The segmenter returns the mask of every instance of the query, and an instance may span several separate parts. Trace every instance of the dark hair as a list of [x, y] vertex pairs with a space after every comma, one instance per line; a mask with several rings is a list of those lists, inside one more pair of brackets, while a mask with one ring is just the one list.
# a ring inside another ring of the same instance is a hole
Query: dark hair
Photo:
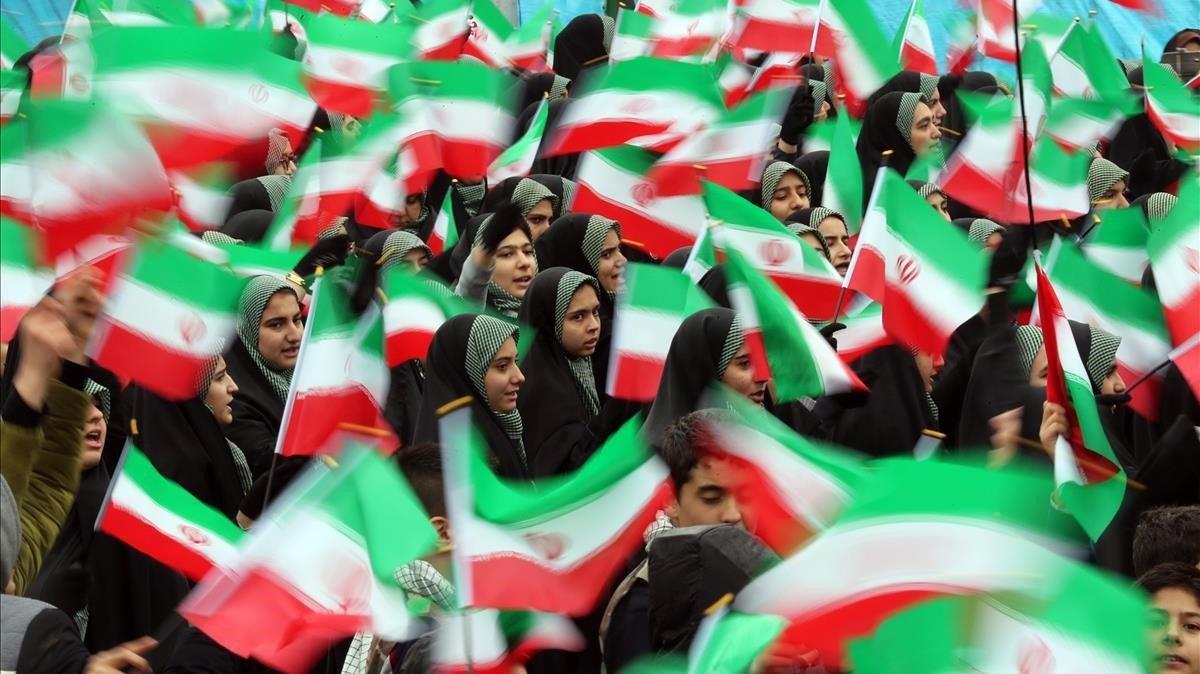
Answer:
[[1187, 591], [1200, 603], [1200, 571], [1194, 566], [1180, 562], [1170, 562], [1156, 566], [1138, 578], [1137, 583], [1143, 590], [1152, 595], [1164, 589], [1177, 588]]
[[405, 478], [430, 517], [446, 515], [444, 496], [443, 474], [440, 447], [437, 443], [427, 442], [403, 448], [396, 453], [395, 460]]
[[497, 249], [502, 241], [517, 230], [522, 231], [532, 244], [533, 240], [532, 233], [519, 207], [507, 200], [500, 203], [492, 214], [481, 237], [481, 242], [486, 250], [493, 252]]
[[719, 415], [718, 410], [700, 410], [688, 414], [672, 422], [665, 430], [658, 452], [669, 468], [676, 496], [688, 481], [700, 458], [711, 447], [712, 437], [707, 425], [718, 419]]
[[1179, 562], [1194, 566], [1200, 562], [1200, 506], [1191, 505], [1185, 506], [1156, 508], [1142, 513], [1135, 531], [1132, 546], [1132, 557], [1134, 576], [1140, 576], [1152, 568], [1168, 562]]

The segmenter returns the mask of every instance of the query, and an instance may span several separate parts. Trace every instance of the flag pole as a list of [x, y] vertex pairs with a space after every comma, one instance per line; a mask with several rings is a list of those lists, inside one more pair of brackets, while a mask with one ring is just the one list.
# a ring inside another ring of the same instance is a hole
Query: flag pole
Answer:
[[[882, 151], [880, 164], [867, 204], [864, 210], [858, 236], [862, 238], [867, 217], [877, 202], [878, 192], [884, 181], [885, 172], [888, 167], [888, 162], [893, 152], [891, 149]], [[852, 277], [857, 263], [860, 247], [856, 245], [845, 276], [842, 281], [832, 321], [836, 322], [840, 314], [849, 281]]]
[[1029, 224], [1032, 228], [1034, 224], [1034, 211], [1032, 203], [1032, 192], [1029, 161], [1030, 150], [1029, 143], [1028, 122], [1026, 113], [1020, 38], [1018, 0], [1013, 0], [1013, 13], [1012, 26], [1015, 52], [1017, 84], [1021, 116], [1022, 129], [1023, 173], [1026, 191], [1026, 200]]

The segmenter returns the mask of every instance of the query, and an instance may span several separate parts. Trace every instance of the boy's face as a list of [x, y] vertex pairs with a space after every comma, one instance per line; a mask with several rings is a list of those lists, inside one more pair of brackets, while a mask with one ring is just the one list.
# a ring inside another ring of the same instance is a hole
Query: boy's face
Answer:
[[666, 507], [666, 513], [677, 527], [723, 524], [732, 524], [743, 526], [742, 517], [735, 497], [730, 489], [732, 485], [731, 466], [724, 460], [702, 456], [690, 474], [689, 479], [679, 490], [677, 500]]
[[1152, 598], [1151, 619], [1152, 636], [1156, 641], [1151, 645], [1158, 656], [1155, 663], [1158, 674], [1200, 674], [1200, 603], [1193, 594], [1182, 588], [1165, 588], [1155, 593]]

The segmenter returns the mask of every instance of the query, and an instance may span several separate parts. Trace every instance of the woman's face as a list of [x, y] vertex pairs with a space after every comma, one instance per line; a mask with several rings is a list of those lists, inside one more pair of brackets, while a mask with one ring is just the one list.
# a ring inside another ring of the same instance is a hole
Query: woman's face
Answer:
[[1036, 354], [1031, 364], [1029, 376], [1029, 384], [1035, 386], [1046, 387], [1048, 378], [1048, 363], [1046, 351], [1043, 345]]
[[419, 221], [423, 206], [423, 195], [419, 194], [413, 194], [406, 197], [403, 212], [394, 219], [393, 226], [400, 227], [407, 227], [413, 225]]
[[751, 363], [748, 346], [744, 343], [735, 354], [726, 369], [721, 378], [722, 383], [759, 405], [763, 404], [767, 380], [758, 377]]
[[1125, 195], [1127, 184], [1124, 179], [1119, 179], [1094, 203], [1094, 210], [1097, 211], [1129, 207], [1129, 203]]
[[523, 298], [537, 271], [537, 265], [531, 241], [523, 231], [516, 229], [501, 241], [495, 253], [495, 263], [492, 280], [507, 292], [518, 298]]
[[819, 223], [818, 228], [829, 250], [829, 259], [840, 275], [844, 277], [847, 273], [852, 254], [849, 242], [849, 237], [845, 223], [840, 219], [832, 216], [824, 219]]
[[806, 186], [799, 176], [790, 170], [782, 176], [773, 193], [770, 206], [770, 213], [782, 223], [791, 212], [810, 207], [810, 200]]
[[575, 291], [568, 306], [563, 320], [561, 344], [564, 350], [574, 358], [591, 356], [595, 351], [601, 327], [599, 298], [591, 284], [583, 284]]
[[298, 355], [303, 329], [300, 306], [294, 294], [289, 290], [281, 290], [272, 295], [263, 313], [259, 326], [258, 350], [264, 359], [274, 370], [285, 370], [294, 368]]
[[1112, 395], [1121, 394], [1126, 391], [1126, 385], [1118, 370], [1116, 362], [1114, 362], [1105, 378], [1101, 384], [1100, 393], [1104, 395]]
[[603, 290], [610, 293], [618, 291], [623, 283], [623, 274], [628, 261], [619, 249], [620, 239], [615, 229], [611, 229], [606, 233], [599, 257], [598, 264], [597, 277]]
[[948, 209], [948, 201], [943, 193], [935, 191], [926, 196], [926, 202], [944, 219], [948, 222], [952, 220], [951, 216]]
[[516, 362], [517, 349], [515, 340], [510, 336], [501, 346], [494, 355], [484, 377], [484, 386], [490, 408], [497, 412], [509, 412], [516, 409], [519, 390], [525, 379]]
[[279, 160], [271, 170], [271, 175], [294, 175], [297, 168], [296, 161], [296, 156], [291, 145], [290, 141], [285, 138], [284, 142], [286, 146]]
[[206, 405], [212, 410], [214, 417], [220, 425], [229, 425], [234, 421], [231, 406], [235, 393], [239, 390], [231, 375], [227, 371], [226, 364], [222, 357], [218, 357], [217, 368], [213, 378], [210, 383], [205, 398]]
[[811, 248], [823, 256], [826, 256], [826, 251], [816, 233], [810, 232], [805, 232], [800, 235], [800, 239], [806, 243]]
[[85, 416], [84, 425], [84, 432], [81, 450], [81, 470], [88, 470], [96, 466], [100, 460], [103, 447], [106, 439], [107, 425], [102, 412], [95, 404], [89, 406]]
[[553, 207], [550, 199], [543, 199], [536, 204], [528, 213], [525, 217], [526, 222], [529, 226], [533, 240], [536, 241], [549, 227], [551, 223], [553, 215]]
[[940, 370], [944, 364], [944, 358], [939, 354], [932, 354], [920, 352], [914, 355], [914, 359], [926, 392], [932, 391], [933, 385], [933, 379]]
[[920, 157], [926, 155], [936, 144], [941, 134], [936, 124], [930, 107], [923, 102], [918, 102], [915, 109], [910, 129], [910, 144], [916, 156]]
[[935, 88], [932, 98], [929, 105], [933, 118], [934, 125], [940, 126], [946, 113], [946, 110], [941, 101], [941, 93]]
[[424, 248], [415, 248], [403, 255], [400, 259], [403, 266], [413, 272], [418, 272], [430, 263], [430, 257]]

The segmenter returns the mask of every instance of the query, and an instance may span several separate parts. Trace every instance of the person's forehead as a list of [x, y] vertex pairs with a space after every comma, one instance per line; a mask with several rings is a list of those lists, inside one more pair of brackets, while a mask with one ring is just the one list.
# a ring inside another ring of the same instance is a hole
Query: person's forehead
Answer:
[[1193, 593], [1183, 588], [1175, 587], [1168, 587], [1160, 590], [1154, 594], [1152, 598], [1155, 607], [1170, 613], [1189, 614], [1200, 618], [1200, 602]]

